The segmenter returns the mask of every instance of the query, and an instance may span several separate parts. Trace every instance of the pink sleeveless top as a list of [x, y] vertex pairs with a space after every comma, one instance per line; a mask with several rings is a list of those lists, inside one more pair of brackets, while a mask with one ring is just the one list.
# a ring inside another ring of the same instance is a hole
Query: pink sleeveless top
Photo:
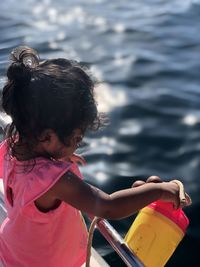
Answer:
[[[87, 231], [81, 215], [79, 211], [63, 201], [59, 207], [46, 213], [40, 212], [35, 206], [34, 201], [46, 192], [58, 181], [61, 176], [69, 170], [73, 172], [81, 178], [82, 178], [76, 164], [69, 162], [54, 161], [38, 157], [35, 161], [35, 165], [25, 166], [23, 162], [18, 161], [14, 158], [8, 159], [4, 157], [6, 150], [6, 143], [1, 144], [0, 153], [0, 178], [1, 176], [1, 169], [3, 169], [3, 180], [5, 193], [5, 200], [6, 208], [8, 213], [6, 218], [0, 228], [0, 258], [4, 267], [79, 267], [85, 262], [86, 256]], [[8, 187], [12, 188], [14, 199], [13, 207], [8, 193]], [[1, 165], [3, 159], [3, 168]]]

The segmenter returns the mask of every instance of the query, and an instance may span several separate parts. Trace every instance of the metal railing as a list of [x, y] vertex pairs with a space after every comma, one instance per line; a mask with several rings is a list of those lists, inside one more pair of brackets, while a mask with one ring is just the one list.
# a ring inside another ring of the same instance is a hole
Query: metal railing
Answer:
[[140, 260], [137, 257], [130, 249], [124, 240], [112, 226], [108, 221], [104, 219], [100, 219], [97, 223], [97, 227], [100, 232], [109, 243], [112, 247], [117, 253], [128, 267], [144, 267], [144, 266]]
[[3, 196], [3, 192], [1, 186], [0, 188], [0, 225], [1, 225], [3, 221], [6, 217], [6, 210], [4, 205]]

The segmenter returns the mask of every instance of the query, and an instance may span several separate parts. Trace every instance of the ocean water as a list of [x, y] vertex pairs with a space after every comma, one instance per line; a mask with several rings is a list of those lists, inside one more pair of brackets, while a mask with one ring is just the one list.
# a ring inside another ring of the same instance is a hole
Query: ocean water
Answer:
[[[32, 47], [39, 51], [41, 58], [64, 57], [77, 60], [90, 67], [92, 72], [101, 83], [96, 89], [96, 93], [100, 110], [108, 113], [110, 125], [98, 133], [88, 133], [85, 139], [85, 143], [80, 151], [85, 157], [88, 163], [87, 167], [82, 170], [87, 180], [107, 192], [112, 192], [118, 189], [129, 187], [137, 179], [145, 179], [151, 175], [158, 175], [165, 180], [179, 177], [184, 183], [186, 189], [193, 199], [193, 205], [185, 210], [190, 220], [190, 226], [184, 239], [168, 263], [166, 267], [177, 267], [200, 266], [198, 252], [200, 244], [200, 176], [200, 33], [200, 0], [176, 0], [172, 1], [156, 0], [120, 0], [116, 1], [102, 0], [26, 0], [22, 1], [9, 0], [0, 2], [0, 89], [5, 81], [5, 71], [8, 64], [8, 56], [13, 47], [24, 44]], [[95, 236], [94, 244], [112, 266], [124, 266], [117, 256], [97, 232]], [[134, 217], [123, 220], [111, 222], [121, 235], [125, 235]], [[6, 119], [1, 112], [0, 119], [3, 128], [6, 124]]]

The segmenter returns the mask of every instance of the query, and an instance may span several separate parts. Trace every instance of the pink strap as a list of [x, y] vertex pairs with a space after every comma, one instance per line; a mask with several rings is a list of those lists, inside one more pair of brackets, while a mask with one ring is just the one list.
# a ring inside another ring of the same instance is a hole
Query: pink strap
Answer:
[[2, 179], [3, 173], [3, 160], [6, 153], [7, 147], [7, 142], [5, 139], [4, 141], [0, 143], [0, 179]]

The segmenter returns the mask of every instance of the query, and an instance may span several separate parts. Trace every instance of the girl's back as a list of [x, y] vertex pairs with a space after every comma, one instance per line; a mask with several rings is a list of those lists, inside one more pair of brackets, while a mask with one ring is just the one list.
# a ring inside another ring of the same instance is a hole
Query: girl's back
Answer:
[[[5, 200], [8, 216], [3, 223], [1, 227], [0, 244], [0, 248], [3, 266], [8, 267], [18, 266], [41, 267], [47, 266], [52, 267], [80, 266], [84, 263], [85, 259], [87, 236], [87, 232], [79, 211], [62, 201], [57, 208], [48, 212], [41, 212], [35, 205], [34, 200], [41, 196], [52, 187], [65, 172], [69, 170], [77, 175], [81, 178], [80, 173], [76, 164], [69, 162], [59, 162], [50, 160], [43, 158], [37, 158], [32, 167], [30, 162], [23, 162], [19, 161], [14, 158], [7, 160], [5, 155], [4, 160], [4, 171], [3, 176], [4, 178]], [[14, 199], [12, 197], [9, 188], [12, 188]], [[79, 244], [77, 247], [77, 240]]]

